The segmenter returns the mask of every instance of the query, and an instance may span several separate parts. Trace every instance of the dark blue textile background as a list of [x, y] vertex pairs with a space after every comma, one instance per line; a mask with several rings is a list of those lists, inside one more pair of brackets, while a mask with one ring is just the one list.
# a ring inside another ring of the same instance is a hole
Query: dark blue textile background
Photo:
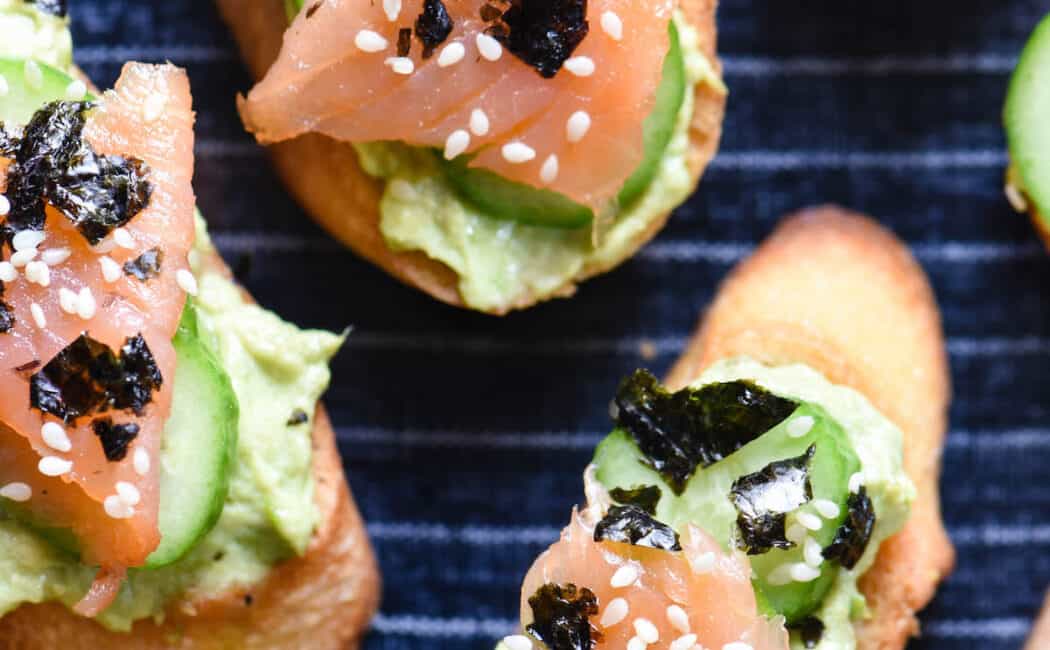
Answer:
[[[818, 202], [837, 201], [879, 217], [912, 245], [933, 282], [945, 316], [955, 390], [943, 485], [945, 515], [959, 552], [958, 568], [923, 617], [925, 636], [914, 648], [1007, 650], [1019, 647], [1050, 578], [1050, 476], [1041, 457], [1050, 450], [1050, 301], [1045, 290], [1050, 264], [1026, 220], [1012, 213], [1002, 197], [1004, 154], [999, 112], [1010, 69], [1029, 30], [1050, 7], [1046, 0], [884, 2], [725, 0], [720, 11], [720, 43], [731, 93], [722, 147], [696, 196], [681, 208], [657, 240], [621, 269], [585, 285], [574, 299], [545, 305], [501, 320], [450, 309], [410, 290], [328, 241], [284, 192], [263, 154], [241, 130], [232, 97], [250, 83], [211, 4], [206, 0], [71, 0], [78, 61], [101, 86], [113, 82], [124, 60], [173, 61], [189, 68], [198, 112], [196, 185], [199, 203], [225, 256], [261, 303], [304, 325], [340, 329], [352, 323], [356, 330], [334, 364], [334, 383], [327, 396], [351, 483], [374, 540], [386, 581], [382, 612], [366, 645], [369, 650], [456, 648], [489, 649], [517, 615], [519, 579], [581, 498], [580, 475], [593, 445], [608, 428], [607, 404], [619, 377], [642, 364], [662, 373], [669, 367], [721, 277], [790, 210]], [[652, 342], [656, 357], [642, 358], [643, 342]]]

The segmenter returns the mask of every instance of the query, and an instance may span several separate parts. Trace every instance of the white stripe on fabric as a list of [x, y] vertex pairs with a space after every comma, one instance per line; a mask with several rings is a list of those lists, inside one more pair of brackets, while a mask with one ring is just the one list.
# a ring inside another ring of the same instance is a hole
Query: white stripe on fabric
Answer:
[[774, 58], [730, 55], [721, 57], [726, 76], [767, 78], [771, 77], [802, 76], [831, 77], [855, 76], [928, 75], [1010, 74], [1017, 63], [1017, 56], [992, 54], [957, 54], [945, 56], [889, 56], [874, 58], [840, 58], [798, 57], [778, 59]]
[[150, 47], [142, 46], [87, 46], [75, 48], [74, 59], [80, 65], [115, 64], [123, 65], [126, 61], [155, 62], [171, 61], [175, 63], [207, 63], [234, 60], [237, 54], [231, 49], [200, 45], [174, 45]]

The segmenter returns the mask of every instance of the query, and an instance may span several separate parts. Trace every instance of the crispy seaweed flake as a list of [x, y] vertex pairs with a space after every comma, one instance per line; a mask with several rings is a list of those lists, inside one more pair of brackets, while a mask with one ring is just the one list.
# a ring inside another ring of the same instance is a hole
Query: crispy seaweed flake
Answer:
[[9, 304], [2, 300], [6, 287], [2, 281], [0, 281], [0, 334], [9, 332], [13, 327], [15, 323], [14, 310]]
[[596, 526], [593, 540], [617, 542], [669, 551], [678, 551], [682, 550], [677, 533], [669, 526], [657, 520], [640, 507], [633, 505], [613, 505], [605, 516]]
[[618, 488], [613, 488], [609, 493], [612, 499], [618, 503], [628, 505], [633, 505], [640, 508], [650, 515], [655, 515], [657, 505], [662, 495], [660, 488], [654, 485], [635, 486], [629, 489]]
[[136, 258], [124, 263], [123, 270], [126, 275], [133, 277], [143, 282], [156, 277], [160, 274], [163, 257], [163, 251], [155, 247], [146, 251]]
[[871, 537], [876, 520], [876, 516], [871, 499], [867, 496], [866, 488], [862, 486], [858, 492], [850, 494], [847, 503], [847, 517], [837, 531], [834, 539], [830, 545], [823, 550], [823, 558], [830, 560], [836, 560], [847, 569], [852, 569], [860, 559], [864, 552]]
[[295, 408], [286, 422], [286, 426], [296, 426], [308, 422], [309, 417], [305, 411], [300, 408]]
[[586, 19], [587, 0], [511, 0], [510, 6], [501, 16], [502, 26], [489, 30], [489, 34], [501, 41], [508, 50], [524, 62], [533, 67], [545, 78], [553, 77], [572, 54], [588, 33], [589, 25]]
[[748, 381], [709, 384], [699, 389], [686, 389], [670, 394], [649, 371], [638, 370], [621, 384], [616, 396], [617, 424], [630, 433], [652, 467], [662, 475], [676, 494], [681, 494], [687, 481], [698, 466], [705, 467], [726, 457], [786, 419], [797, 407], [797, 403], [777, 396]]
[[20, 143], [19, 139], [14, 135], [7, 132], [2, 122], [0, 122], [0, 157], [10, 158], [14, 157], [17, 153]]
[[103, 412], [113, 408], [120, 410], [129, 410], [141, 416], [145, 406], [152, 401], [153, 394], [162, 384], [161, 374], [142, 335], [126, 338], [118, 356], [109, 347], [83, 333], [30, 378], [30, 405], [69, 422], [81, 416]]
[[319, 1], [315, 3], [307, 9], [306, 15], [306, 19], [312, 18], [317, 11], [321, 8], [323, 2], [319, 0]]
[[788, 626], [791, 631], [798, 632], [799, 636], [805, 648], [810, 649], [814, 648], [820, 643], [825, 627], [822, 621], [818, 618], [813, 616], [809, 616], [798, 622]]
[[503, 10], [491, 4], [486, 3], [479, 9], [479, 15], [482, 20], [487, 23], [495, 21], [502, 16]]
[[548, 583], [541, 587], [528, 599], [533, 615], [533, 621], [527, 628], [528, 633], [546, 645], [549, 650], [591, 650], [593, 644], [600, 636], [587, 619], [598, 614], [598, 605], [597, 598], [591, 590], [585, 587], [578, 589], [575, 584], [569, 583], [563, 585]]
[[454, 24], [445, 6], [441, 0], [425, 0], [423, 10], [417, 18], [415, 24], [415, 33], [423, 44], [423, 51], [422, 55], [424, 59], [429, 58], [433, 53], [434, 49], [446, 40], [451, 32]]
[[397, 56], [401, 57], [405, 57], [409, 55], [411, 47], [411, 36], [412, 32], [411, 28], [401, 28], [398, 32], [398, 37], [396, 49]]
[[809, 477], [809, 465], [815, 452], [815, 445], [811, 445], [802, 456], [772, 462], [757, 472], [739, 477], [732, 485], [730, 499], [738, 511], [737, 524], [740, 536], [736, 544], [750, 555], [762, 554], [774, 548], [787, 549], [795, 545], [786, 538], [785, 529], [786, 514], [812, 499], [812, 489]]
[[114, 462], [122, 461], [126, 456], [129, 444], [139, 435], [140, 427], [135, 423], [114, 424], [111, 418], [106, 417], [92, 421], [92, 427], [93, 431], [100, 441], [107, 461]]
[[35, 0], [33, 3], [37, 6], [40, 11], [60, 17], [65, 17], [67, 14], [67, 4], [66, 0]]

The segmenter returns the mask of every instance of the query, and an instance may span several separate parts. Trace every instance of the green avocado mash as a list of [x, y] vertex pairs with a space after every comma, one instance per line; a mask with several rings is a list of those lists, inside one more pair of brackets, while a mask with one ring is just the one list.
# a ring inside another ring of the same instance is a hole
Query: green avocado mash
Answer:
[[[204, 267], [201, 261], [214, 252], [203, 222], [198, 216], [196, 244], [189, 257], [200, 289], [196, 302], [200, 338], [229, 375], [240, 409], [236, 458], [229, 476], [229, 491], [218, 523], [183, 559], [159, 569], [132, 569], [115, 603], [96, 619], [105, 627], [126, 632], [137, 619], [162, 619], [167, 606], [178, 598], [214, 595], [231, 588], [250, 587], [264, 577], [275, 563], [304, 552], [321, 517], [314, 503], [311, 436], [315, 404], [329, 383], [328, 361], [341, 345], [344, 338], [324, 331], [301, 330], [246, 300], [234, 282]], [[0, 513], [0, 617], [24, 603], [55, 601], [71, 606], [85, 594], [96, 572], [20, 523]], [[62, 70], [70, 70], [68, 51], [69, 35], [64, 22], [32, 11], [30, 4], [0, 0], [0, 30], [11, 21], [14, 26], [0, 43], [0, 56], [13, 54], [8, 47], [13, 43], [20, 48], [16, 52], [51, 62], [55, 43], [67, 44]], [[42, 40], [10, 38], [27, 28], [20, 20], [52, 31]], [[194, 405], [175, 402], [172, 409], [193, 409]], [[290, 418], [301, 412], [308, 419]]]
[[[678, 116], [675, 133], [665, 151], [658, 174], [638, 199], [614, 218], [614, 222], [595, 247], [590, 227], [571, 230], [530, 225], [491, 218], [464, 202], [445, 179], [431, 151], [391, 142], [355, 144], [361, 165], [368, 174], [387, 180], [380, 206], [380, 230], [393, 250], [419, 250], [451, 267], [459, 275], [459, 291], [466, 305], [482, 310], [502, 313], [520, 304], [555, 296], [567, 283], [597, 269], [613, 265], [631, 253], [631, 244], [657, 219], [683, 202], [694, 188], [686, 161], [689, 145], [688, 129], [694, 106], [693, 92], [687, 92]], [[690, 88], [704, 82], [724, 91], [725, 87], [699, 48], [697, 32], [680, 15], [675, 17]]]

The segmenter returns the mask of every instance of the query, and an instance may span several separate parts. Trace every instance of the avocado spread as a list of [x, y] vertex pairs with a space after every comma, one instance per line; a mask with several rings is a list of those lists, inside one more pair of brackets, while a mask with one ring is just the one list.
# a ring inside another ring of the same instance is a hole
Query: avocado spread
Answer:
[[[529, 225], [490, 217], [462, 200], [442, 173], [431, 151], [393, 142], [355, 143], [361, 166], [369, 174], [387, 181], [380, 205], [380, 230], [393, 250], [419, 250], [451, 267], [459, 276], [459, 291], [465, 304], [484, 311], [504, 312], [520, 304], [555, 296], [566, 284], [591, 272], [614, 265], [632, 252], [634, 242], [665, 214], [682, 203], [695, 188], [687, 166], [690, 124], [694, 107], [694, 93], [686, 92], [676, 123], [674, 134], [663, 155], [657, 175], [638, 198], [618, 214], [595, 246], [590, 227], [567, 229]], [[725, 86], [699, 48], [697, 32], [678, 14], [674, 19], [684, 56], [689, 89], [703, 82], [724, 92]]]
[[[328, 361], [341, 345], [342, 337], [327, 332], [299, 329], [246, 300], [237, 285], [202, 262], [215, 253], [202, 221], [198, 216], [196, 243], [189, 257], [200, 291], [195, 301], [200, 339], [227, 373], [239, 405], [238, 441], [226, 498], [218, 523], [188, 554], [175, 563], [158, 569], [132, 569], [115, 603], [96, 619], [103, 625], [114, 630], [128, 631], [137, 619], [162, 619], [167, 606], [177, 600], [211, 596], [233, 588], [249, 587], [261, 580], [275, 563], [304, 552], [321, 517], [314, 503], [311, 435], [315, 404], [329, 383]], [[0, 514], [0, 617], [24, 603], [55, 601], [72, 606], [85, 594], [96, 572], [19, 522]], [[0, 0], [0, 56], [33, 56], [70, 71], [69, 36], [65, 21], [38, 12], [20, 0]], [[193, 409], [196, 405], [174, 402], [172, 410]], [[288, 421], [292, 413], [299, 415], [294, 424]], [[56, 53], [56, 45], [64, 46], [64, 54]]]

